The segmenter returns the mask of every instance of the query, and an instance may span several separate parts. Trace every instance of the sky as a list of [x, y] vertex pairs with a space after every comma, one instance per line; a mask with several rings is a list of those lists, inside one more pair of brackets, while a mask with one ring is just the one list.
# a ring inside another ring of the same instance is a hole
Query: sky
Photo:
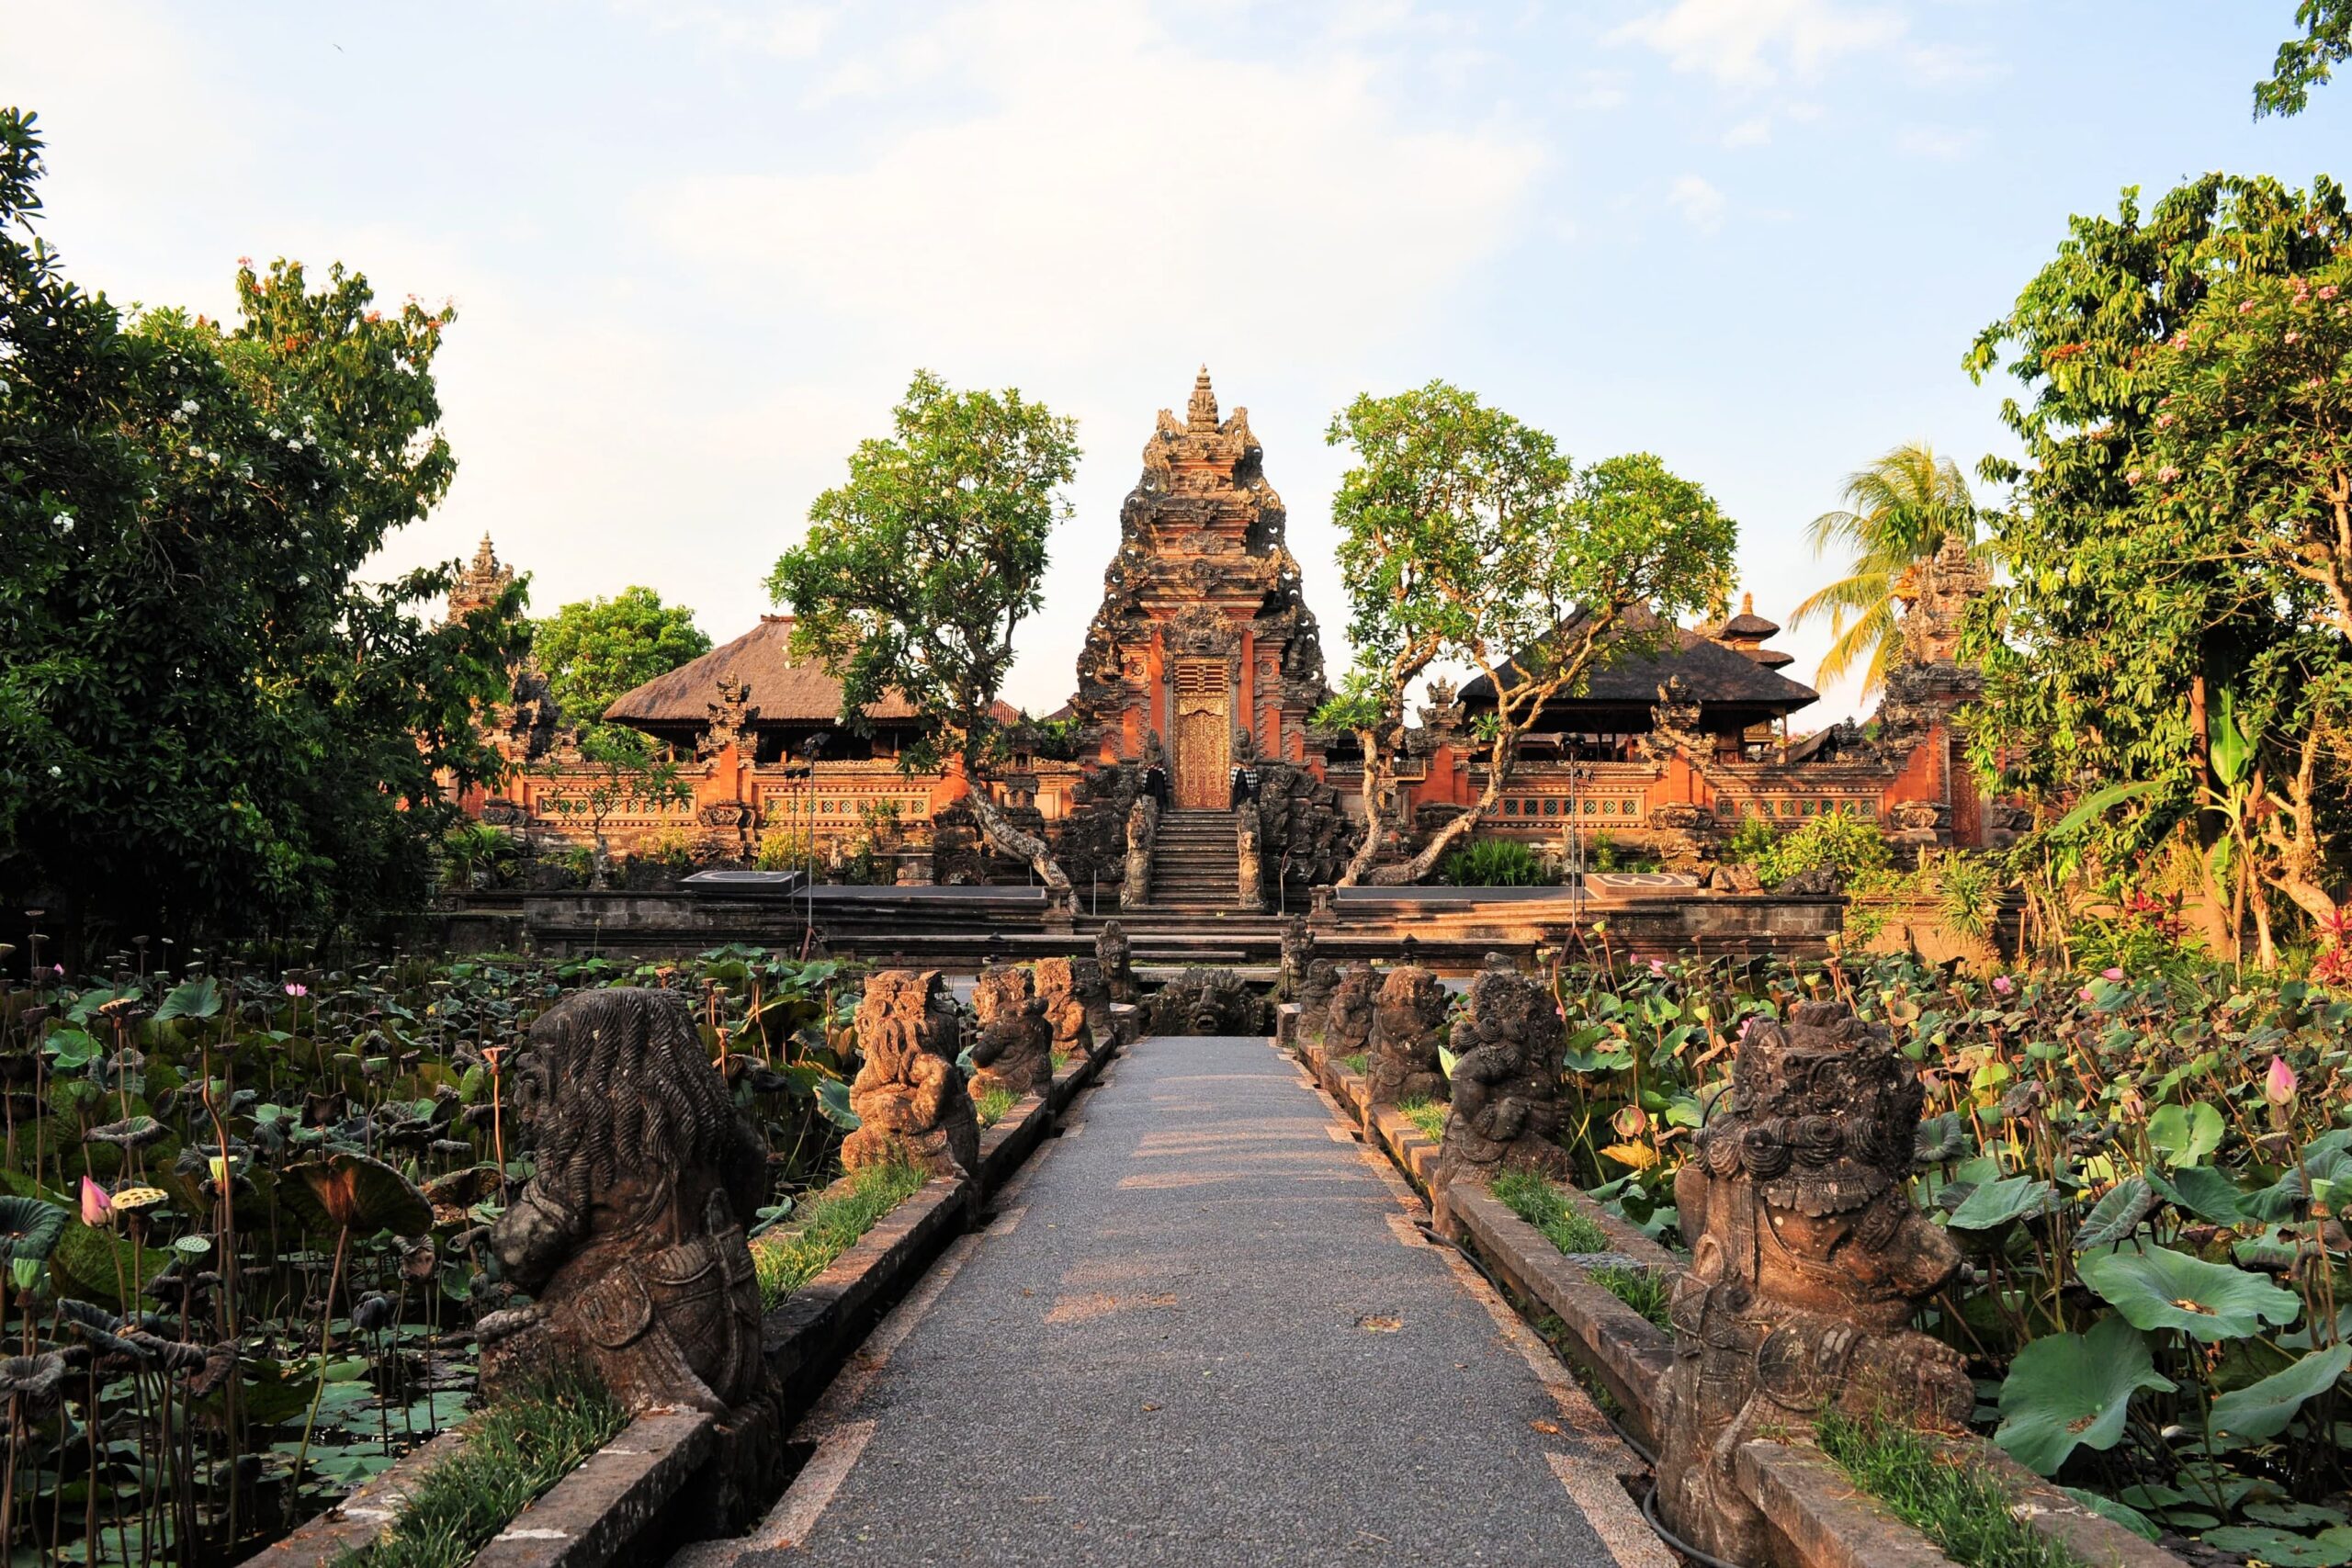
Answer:
[[[1837, 571], [1803, 537], [1850, 471], [1900, 441], [1926, 439], [1964, 463], [2014, 448], [1997, 417], [2007, 378], [1972, 386], [1960, 359], [2064, 239], [2067, 219], [2216, 168], [2309, 183], [2352, 146], [2352, 82], [2322, 90], [2299, 119], [2252, 121], [2249, 91], [2290, 28], [2294, 0], [1589, 0], [1545, 5], [1407, 0], [967, 0], [763, 5], [709, 0], [364, 5], [0, 0], [0, 100], [37, 109], [49, 141], [43, 233], [79, 284], [130, 302], [226, 313], [238, 257], [349, 263], [387, 299], [454, 300], [459, 316], [435, 365], [459, 474], [444, 506], [387, 548], [382, 571], [469, 554], [484, 531], [530, 579], [535, 610], [647, 583], [725, 641], [771, 608], [762, 583], [859, 438], [878, 434], [918, 366], [961, 386], [1012, 386], [1078, 419], [1084, 457], [1007, 696], [1041, 713], [1064, 701], [1156, 410], [1182, 407], [1203, 362], [1227, 408], [1249, 408], [1337, 677], [1347, 615], [1328, 505], [1346, 457], [1323, 438], [1336, 408], [1443, 377], [1554, 434], [1578, 462], [1646, 450], [1707, 488], [1739, 523], [1742, 584], [1774, 620]], [[1805, 679], [1829, 639], [1824, 626], [1782, 634]], [[1830, 687], [1799, 728], [1857, 710], [1850, 687]]]

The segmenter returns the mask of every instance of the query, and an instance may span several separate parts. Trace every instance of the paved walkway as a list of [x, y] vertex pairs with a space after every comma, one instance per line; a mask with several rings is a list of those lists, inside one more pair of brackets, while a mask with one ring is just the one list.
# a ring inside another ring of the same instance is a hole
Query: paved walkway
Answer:
[[1616, 1475], [1638, 1468], [1548, 1352], [1453, 1251], [1430, 1245], [1412, 1223], [1420, 1211], [1393, 1171], [1350, 1137], [1296, 1066], [1259, 1038], [1155, 1038], [1122, 1057], [999, 1201], [993, 1225], [958, 1242], [854, 1360], [800, 1432], [818, 1451], [741, 1560], [750, 1564], [1178, 1564], [1464, 1563], [1671, 1568]]

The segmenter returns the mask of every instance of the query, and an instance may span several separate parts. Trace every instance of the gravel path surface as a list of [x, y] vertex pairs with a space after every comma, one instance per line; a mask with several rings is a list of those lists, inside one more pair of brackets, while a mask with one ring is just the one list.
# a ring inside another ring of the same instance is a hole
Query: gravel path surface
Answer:
[[1256, 1038], [1153, 1038], [1130, 1049], [998, 1202], [993, 1224], [958, 1243], [874, 1337], [801, 1429], [817, 1452], [769, 1520], [728, 1555], [745, 1564], [1275, 1564], [1366, 1563], [1671, 1566], [1616, 1477], [1638, 1467], [1543, 1348], [1453, 1252], [1430, 1245], [1412, 1223], [1420, 1211], [1388, 1167], [1367, 1156], [1293, 1063]]

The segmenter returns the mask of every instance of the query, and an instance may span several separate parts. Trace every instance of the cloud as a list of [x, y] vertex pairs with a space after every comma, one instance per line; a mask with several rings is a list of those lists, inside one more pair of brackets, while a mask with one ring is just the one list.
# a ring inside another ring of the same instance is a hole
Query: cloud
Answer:
[[1666, 8], [1633, 19], [1607, 34], [1608, 42], [1643, 44], [1663, 54], [1678, 72], [1703, 73], [1724, 85], [1753, 87], [1771, 85], [1787, 73], [1809, 78], [1838, 57], [1883, 48], [1898, 40], [1906, 29], [1903, 17], [1884, 6], [1841, 4], [1838, 0], [1679, 0]]
[[689, 269], [727, 290], [788, 299], [875, 352], [911, 364], [964, 355], [1081, 363], [1131, 350], [1137, 321], [1214, 321], [1312, 353], [1357, 340], [1405, 317], [1510, 237], [1544, 155], [1534, 139], [1497, 123], [1438, 129], [1411, 123], [1373, 63], [1346, 52], [1315, 51], [1293, 63], [1203, 54], [1162, 31], [1147, 6], [1015, 3], [966, 8], [934, 27], [921, 57], [897, 48], [834, 66], [860, 76], [886, 130], [852, 156], [688, 177], [648, 197], [645, 215]]
[[1921, 125], [1906, 127], [1898, 135], [1897, 145], [1905, 154], [1946, 162], [1961, 161], [1970, 155], [1985, 137], [1983, 129]]
[[1769, 117], [1758, 116], [1743, 120], [1730, 128], [1722, 138], [1722, 145], [1728, 149], [1736, 149], [1764, 144], [1770, 141], [1771, 133], [1771, 123]]
[[1713, 234], [1721, 229], [1726, 207], [1726, 198], [1719, 189], [1704, 178], [1693, 174], [1686, 174], [1674, 180], [1668, 193], [1668, 201], [1693, 228], [1702, 234]]

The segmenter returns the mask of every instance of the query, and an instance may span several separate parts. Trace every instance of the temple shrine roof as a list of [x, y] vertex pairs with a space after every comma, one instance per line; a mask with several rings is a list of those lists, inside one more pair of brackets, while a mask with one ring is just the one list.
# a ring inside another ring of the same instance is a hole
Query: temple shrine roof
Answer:
[[[1654, 650], [1622, 649], [1589, 671], [1582, 693], [1552, 700], [1552, 708], [1646, 706], [1656, 701], [1659, 685], [1679, 676], [1691, 695], [1702, 705], [1740, 705], [1785, 715], [1818, 700], [1818, 692], [1776, 672], [1744, 651], [1702, 633], [1676, 626]], [[1494, 685], [1483, 674], [1464, 685], [1458, 698], [1471, 707], [1494, 703]], [[1620, 621], [1628, 632], [1656, 632], [1659, 619], [1647, 608], [1635, 607]], [[1508, 687], [1518, 685], [1521, 665], [1518, 657], [1503, 671]], [[1586, 614], [1580, 611], [1563, 621], [1555, 636], [1575, 631]]]
[[[752, 725], [837, 722], [841, 712], [842, 684], [819, 663], [796, 661], [787, 648], [795, 619], [783, 615], [763, 615], [759, 624], [743, 635], [621, 695], [605, 712], [608, 719], [637, 725], [702, 725], [708, 720], [712, 705], [721, 700], [720, 682], [738, 682], [748, 689], [747, 701], [757, 711]], [[903, 695], [894, 691], [867, 709], [867, 717], [880, 721], [912, 721], [922, 716]], [[1017, 713], [1000, 701], [996, 716], [1001, 721], [1018, 717]]]

